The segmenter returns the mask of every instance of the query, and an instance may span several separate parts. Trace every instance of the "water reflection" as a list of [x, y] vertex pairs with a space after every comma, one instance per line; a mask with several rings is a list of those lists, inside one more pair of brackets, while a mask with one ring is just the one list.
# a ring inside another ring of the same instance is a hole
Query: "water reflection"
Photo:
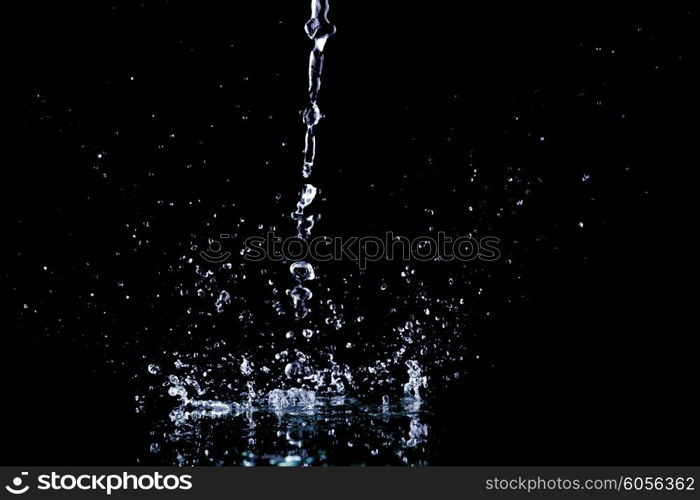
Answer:
[[184, 466], [195, 465], [238, 465], [249, 466], [262, 465], [285, 466], [352, 465], [427, 465], [429, 426], [426, 422], [429, 413], [422, 408], [422, 401], [407, 397], [399, 402], [368, 405], [349, 398], [318, 398], [311, 404], [294, 405], [282, 408], [263, 404], [242, 404], [213, 401], [186, 401], [171, 411], [169, 418], [163, 419], [151, 430], [153, 441], [140, 459], [141, 463]]

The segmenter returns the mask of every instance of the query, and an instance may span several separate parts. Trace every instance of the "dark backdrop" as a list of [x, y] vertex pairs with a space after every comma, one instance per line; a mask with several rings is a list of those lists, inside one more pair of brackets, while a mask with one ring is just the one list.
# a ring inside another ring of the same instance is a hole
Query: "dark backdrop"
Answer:
[[[518, 5], [465, 5], [461, 2], [333, 2], [332, 12], [339, 34], [329, 42], [321, 108], [329, 115], [323, 126], [319, 153], [330, 159], [319, 176], [328, 196], [323, 219], [339, 227], [358, 228], [369, 218], [385, 222], [397, 215], [396, 206], [467, 175], [446, 165], [405, 184], [401, 202], [391, 195], [402, 174], [437, 156], [452, 126], [457, 150], [484, 166], [514, 160], [534, 179], [544, 178], [529, 214], [513, 222], [513, 230], [529, 240], [521, 286], [525, 296], [481, 328], [484, 336], [498, 337], [491, 364], [446, 389], [434, 402], [442, 422], [430, 434], [440, 445], [438, 464], [681, 464], [697, 460], [697, 352], [694, 347], [694, 199], [690, 177], [696, 162], [688, 147], [697, 134], [697, 16], [681, 8]], [[193, 192], [216, 200], [231, 196], [255, 207], [260, 201], [250, 189], [261, 185], [270, 193], [298, 180], [298, 170], [280, 165], [285, 158], [261, 125], [239, 142], [237, 121], [217, 135], [206, 126], [242, 108], [272, 110], [278, 115], [273, 132], [288, 137], [297, 151], [301, 133], [296, 111], [303, 105], [305, 64], [309, 46], [300, 28], [308, 15], [306, 2], [153, 2], [23, 2], [20, 8], [3, 6], [0, 91], [3, 146], [3, 275], [11, 295], [4, 302], [0, 371], [3, 388], [2, 464], [131, 464], [143, 423], [135, 415], [124, 371], [105, 363], [86, 344], [99, 344], [98, 338], [51, 335], [57, 316], [74, 328], [101, 328], [99, 317], [83, 311], [71, 296], [71, 264], [85, 256], [103, 265], [120, 238], [124, 211], [135, 214], [161, 195], [188, 200]], [[207, 158], [213, 167], [192, 173], [167, 170], [170, 161], [152, 152], [160, 131], [149, 118], [151, 112], [194, 147], [173, 145], [168, 156], [197, 164]], [[59, 298], [28, 319], [21, 308], [56, 285], [42, 266], [64, 269]], [[104, 182], [89, 167], [102, 146], [123, 159]], [[124, 310], [121, 328], [138, 323], [139, 306]], [[574, 185], [584, 172], [592, 173], [592, 190], [583, 193]], [[247, 83], [243, 75], [281, 75]], [[445, 210], [465, 204], [458, 197], [445, 201]], [[367, 198], [367, 185], [374, 184], [379, 193]], [[149, 263], [134, 261], [135, 274]], [[576, 225], [585, 218], [585, 233]], [[226, 82], [225, 94], [215, 83]]]

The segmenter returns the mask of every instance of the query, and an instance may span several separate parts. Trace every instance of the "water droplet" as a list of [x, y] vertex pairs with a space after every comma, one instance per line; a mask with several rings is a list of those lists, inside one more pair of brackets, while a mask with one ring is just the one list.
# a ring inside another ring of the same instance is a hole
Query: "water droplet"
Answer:
[[222, 313], [224, 306], [231, 303], [231, 295], [225, 290], [221, 290], [220, 294], [215, 303], [215, 306], [218, 313]]
[[300, 195], [300, 199], [296, 206], [300, 209], [302, 209], [311, 204], [315, 198], [317, 192], [317, 188], [311, 184], [305, 184]]
[[290, 267], [290, 271], [295, 278], [300, 283], [304, 281], [315, 280], [315, 272], [312, 265], [303, 261], [293, 263]]
[[303, 113], [303, 120], [307, 127], [312, 127], [318, 124], [321, 118], [321, 114], [319, 109], [316, 103], [311, 103], [307, 109]]
[[285, 366], [284, 372], [288, 379], [292, 379], [297, 378], [303, 374], [303, 369], [302, 364], [297, 361], [289, 363]]

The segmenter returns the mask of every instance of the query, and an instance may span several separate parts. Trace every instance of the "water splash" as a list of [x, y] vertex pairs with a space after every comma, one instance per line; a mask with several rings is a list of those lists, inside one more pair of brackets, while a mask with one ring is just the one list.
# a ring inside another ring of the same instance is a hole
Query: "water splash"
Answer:
[[300, 407], [311, 408], [315, 406], [316, 402], [316, 396], [315, 391], [293, 388], [287, 390], [275, 389], [268, 394], [268, 402], [271, 407], [278, 410], [293, 407]]
[[[366, 460], [420, 464], [428, 447], [429, 412], [423, 410], [431, 389], [458, 377], [466, 354], [467, 315], [475, 316], [469, 289], [482, 290], [477, 267], [448, 275], [436, 267], [387, 263], [380, 276], [330, 261], [321, 267], [307, 258], [284, 265], [247, 262], [244, 253], [233, 252], [224, 263], [197, 258], [200, 249], [193, 239], [183, 242], [179, 264], [168, 263], [168, 274], [177, 280], [173, 295], [187, 313], [173, 318], [172, 335], [159, 345], [160, 352], [144, 357], [143, 373], [152, 401], [140, 395], [137, 403], [143, 413], [165, 409], [170, 413], [153, 454], [175, 453], [177, 464], [195, 464], [199, 460], [215, 463], [268, 463], [279, 465], [325, 463], [324, 452], [331, 444]], [[317, 127], [322, 116], [318, 105], [323, 47], [334, 30], [327, 21], [327, 2], [313, 2], [311, 19], [306, 28], [314, 43], [309, 62], [309, 104], [302, 113], [307, 139], [302, 173], [311, 176]], [[227, 224], [217, 232], [227, 232], [227, 249], [265, 228], [264, 220], [246, 222], [246, 214], [227, 201], [207, 223], [207, 228]], [[318, 218], [319, 187], [303, 179], [291, 219], [296, 222], [296, 238], [308, 239]], [[215, 434], [232, 429], [226, 439], [237, 442], [230, 450], [218, 449]], [[376, 437], [363, 432], [376, 424]], [[225, 455], [235, 449], [241, 456]], [[319, 442], [308, 443], [308, 435]], [[209, 250], [217, 252], [209, 240]], [[289, 279], [288, 291], [282, 286]]]
[[404, 386], [404, 391], [407, 396], [411, 396], [417, 400], [421, 400], [420, 391], [420, 387], [427, 388], [427, 377], [422, 375], [422, 371], [418, 362], [414, 360], [407, 360], [405, 363], [408, 368], [407, 372], [409, 376], [409, 380]]

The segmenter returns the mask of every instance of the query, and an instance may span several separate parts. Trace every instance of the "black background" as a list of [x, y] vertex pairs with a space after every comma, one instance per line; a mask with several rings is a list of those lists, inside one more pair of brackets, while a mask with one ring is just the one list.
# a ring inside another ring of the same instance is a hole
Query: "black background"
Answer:
[[[343, 2], [331, 6], [338, 33], [328, 44], [321, 108], [327, 114], [318, 151], [335, 162], [318, 174], [329, 195], [323, 218], [343, 228], [361, 227], [365, 219], [388, 220], [400, 214], [390, 194], [402, 172], [415, 167], [417, 157], [434, 156], [448, 127], [457, 129], [456, 149], [474, 151], [481, 164], [517, 159], [532, 177], [546, 179], [528, 216], [512, 224], [517, 234], [544, 234], [542, 245], [532, 245], [523, 279], [527, 298], [483, 328], [500, 338], [493, 368], [481, 370], [446, 389], [434, 404], [443, 424], [430, 430], [441, 444], [439, 464], [686, 464], [697, 459], [697, 353], [694, 348], [694, 199], [691, 175], [696, 163], [689, 147], [697, 135], [697, 16], [685, 9], [599, 6], [467, 5], [453, 3]], [[220, 3], [154, 2], [22, 2], [22, 8], [3, 7], [2, 34], [3, 217], [4, 275], [10, 286], [1, 348], [3, 392], [2, 464], [130, 464], [142, 424], [133, 414], [132, 396], [122, 376], [77, 342], [51, 335], [42, 319], [28, 321], [19, 317], [23, 302], [50, 285], [40, 266], [64, 267], [61, 295], [44, 309], [45, 317], [63, 316], [70, 326], [100, 323], [88, 314], [78, 314], [80, 299], [69, 294], [84, 279], [70, 267], [84, 254], [109, 267], [108, 251], [120, 241], [121, 209], [137, 213], [161, 195], [244, 198], [252, 206], [260, 202], [249, 189], [263, 184], [270, 193], [298, 180], [298, 171], [280, 166], [287, 159], [260, 123], [245, 133], [236, 122], [221, 131], [207, 133], [208, 121], [224, 121], [235, 105], [277, 112], [274, 133], [288, 136], [298, 152], [301, 132], [296, 111], [303, 106], [308, 42], [300, 28], [308, 15], [306, 2]], [[167, 170], [168, 161], [148, 150], [160, 137], [148, 117], [153, 109], [188, 145], [206, 137], [205, 147], [174, 146], [168, 154], [194, 163], [206, 157], [212, 166], [194, 174]], [[87, 165], [107, 136], [113, 157], [140, 158], [139, 162], [116, 161], [108, 184], [91, 177]], [[444, 168], [405, 188], [408, 201], [420, 196], [418, 188], [434, 193], [460, 173]], [[592, 173], [593, 193], [582, 194], [572, 186], [583, 170]], [[139, 306], [124, 310], [121, 328], [138, 322]], [[275, 74], [283, 76], [246, 83], [239, 76]], [[371, 182], [377, 190], [365, 207], [359, 204]], [[575, 225], [582, 215], [587, 222], [584, 234]], [[158, 171], [158, 181], [148, 181], [148, 170]], [[217, 81], [226, 81], [226, 94], [216, 89]], [[525, 123], [514, 124], [513, 114], [524, 116]], [[600, 111], [588, 102], [602, 99]], [[409, 147], [410, 135], [421, 139]]]

